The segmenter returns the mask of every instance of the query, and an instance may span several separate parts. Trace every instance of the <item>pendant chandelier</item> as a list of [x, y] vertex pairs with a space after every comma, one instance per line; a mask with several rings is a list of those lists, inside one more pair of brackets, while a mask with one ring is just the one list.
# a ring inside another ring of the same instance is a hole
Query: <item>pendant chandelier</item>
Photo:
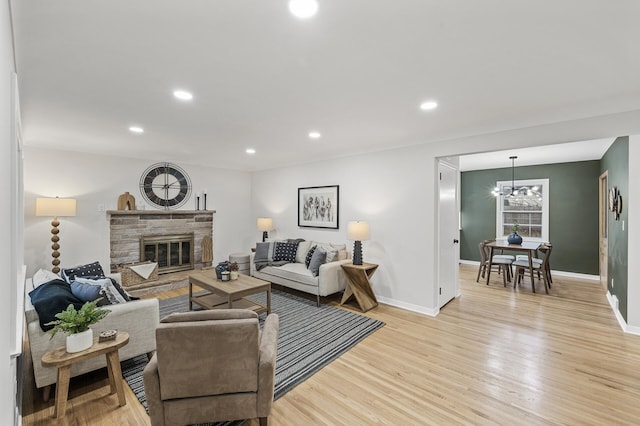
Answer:
[[516, 156], [510, 156], [509, 158], [512, 163], [512, 183], [511, 187], [507, 187], [503, 186], [502, 189], [496, 186], [492, 191], [492, 193], [495, 197], [502, 196], [506, 198], [524, 197], [527, 196], [529, 197], [534, 196], [541, 197], [541, 194], [537, 191], [540, 189], [536, 186], [530, 187], [526, 185], [516, 189], [515, 182], [515, 159], [519, 158]]

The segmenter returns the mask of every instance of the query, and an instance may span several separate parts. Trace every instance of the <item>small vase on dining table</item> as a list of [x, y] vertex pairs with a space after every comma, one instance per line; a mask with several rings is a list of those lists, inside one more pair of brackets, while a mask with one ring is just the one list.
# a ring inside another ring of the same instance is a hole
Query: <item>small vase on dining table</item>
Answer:
[[521, 236], [515, 231], [513, 233], [508, 236], [507, 240], [509, 244], [520, 245], [522, 244], [523, 240]]

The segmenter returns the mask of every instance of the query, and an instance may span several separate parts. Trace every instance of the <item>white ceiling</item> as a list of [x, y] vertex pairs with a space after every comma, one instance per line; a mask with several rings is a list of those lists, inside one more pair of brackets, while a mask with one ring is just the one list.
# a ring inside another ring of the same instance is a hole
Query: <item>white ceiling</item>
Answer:
[[[640, 109], [640, 2], [636, 0], [545, 0], [526, 2], [447, 0], [319, 0], [319, 14], [305, 22], [289, 15], [286, 0], [63, 0], [49, 1], [21, 0], [12, 2], [24, 139], [27, 145], [205, 165], [242, 170], [254, 170], [421, 143], [426, 143]], [[193, 91], [195, 98], [190, 104], [179, 103], [170, 96], [175, 87]], [[437, 99], [439, 108], [431, 112], [420, 111], [417, 106], [425, 99]], [[305, 136], [311, 130], [319, 130], [324, 137], [313, 142]], [[130, 134], [128, 127], [135, 124], [145, 128], [143, 135]], [[258, 152], [251, 157], [244, 152], [249, 146]]]

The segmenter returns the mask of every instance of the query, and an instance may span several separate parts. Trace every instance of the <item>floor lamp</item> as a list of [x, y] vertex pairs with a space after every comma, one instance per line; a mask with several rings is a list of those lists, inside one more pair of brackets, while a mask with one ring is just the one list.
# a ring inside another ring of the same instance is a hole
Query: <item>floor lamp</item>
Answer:
[[53, 217], [51, 224], [52, 257], [53, 257], [52, 264], [53, 266], [52, 271], [57, 274], [60, 270], [59, 266], [60, 262], [59, 258], [60, 254], [58, 250], [60, 248], [58, 235], [59, 231], [58, 227], [60, 224], [57, 217], [70, 217], [76, 215], [76, 199], [64, 199], [56, 197], [57, 198], [36, 198], [36, 216], [42, 216]]
[[349, 239], [354, 241], [353, 262], [354, 265], [363, 265], [362, 255], [362, 251], [361, 240], [368, 240], [370, 236], [369, 226], [367, 222], [359, 221], [353, 221], [348, 223], [347, 231]]
[[261, 231], [263, 231], [263, 237], [262, 241], [265, 242], [265, 241], [268, 237], [268, 231], [272, 230], [273, 228], [273, 222], [272, 218], [258, 218], [257, 221], [257, 229]]

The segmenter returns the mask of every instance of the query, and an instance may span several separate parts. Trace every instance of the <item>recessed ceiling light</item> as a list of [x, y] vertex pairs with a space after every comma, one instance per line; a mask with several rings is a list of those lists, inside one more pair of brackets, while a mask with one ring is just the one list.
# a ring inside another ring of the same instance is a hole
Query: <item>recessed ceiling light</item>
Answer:
[[129, 127], [129, 129], [132, 133], [136, 133], [139, 134], [144, 133], [144, 129], [142, 127], [136, 126], [133, 126]]
[[425, 101], [420, 105], [420, 109], [425, 110], [432, 110], [436, 108], [437, 108], [438, 105], [437, 102], [433, 101]]
[[311, 139], [317, 139], [321, 138], [321, 134], [319, 132], [315, 131], [311, 131], [310, 133], [309, 131], [308, 137]]
[[244, 151], [248, 154], [255, 154], [256, 152], [256, 150], [252, 148], [248, 148]]
[[318, 9], [318, 4], [316, 0], [289, 0], [288, 6], [291, 13], [295, 16], [302, 19], [310, 18], [316, 14]]
[[174, 97], [178, 99], [186, 101], [194, 99], [192, 93], [182, 90], [175, 90], [173, 93]]

